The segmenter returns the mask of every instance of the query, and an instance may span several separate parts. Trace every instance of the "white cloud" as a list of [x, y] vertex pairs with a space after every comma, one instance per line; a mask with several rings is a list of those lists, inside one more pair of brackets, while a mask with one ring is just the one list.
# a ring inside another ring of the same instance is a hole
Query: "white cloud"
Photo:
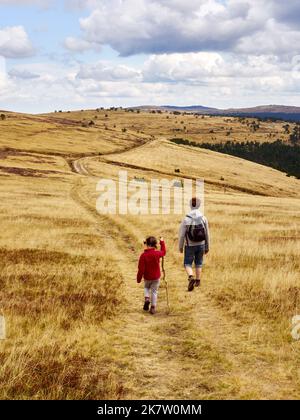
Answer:
[[92, 45], [88, 42], [82, 39], [73, 37], [70, 36], [65, 39], [64, 44], [65, 48], [71, 51], [76, 52], [83, 52], [88, 50], [92, 48]]
[[34, 53], [34, 49], [25, 30], [22, 26], [16, 26], [12, 27], [7, 27], [0, 29], [0, 55], [1, 55], [7, 58], [20, 58], [32, 56]]
[[67, 9], [72, 10], [91, 9], [97, 7], [98, 1], [96, 0], [65, 0], [65, 5]]
[[15, 5], [36, 5], [42, 7], [47, 7], [55, 0], [0, 0], [0, 4], [12, 6]]
[[[179, 53], [171, 54], [152, 55], [146, 61], [144, 65], [143, 73], [145, 81], [153, 81], [194, 83], [208, 81], [212, 78], [232, 79], [245, 78], [255, 78], [282, 73], [285, 65], [287, 72], [291, 70], [291, 66], [287, 66], [276, 57], [271, 55], [267, 56], [256, 56], [214, 53], [202, 52], [198, 53], [187, 53], [183, 54]], [[226, 80], [229, 85], [232, 81]]]
[[200, 82], [204, 79], [202, 78], [220, 74], [225, 71], [225, 65], [223, 57], [218, 53], [202, 53], [188, 53], [184, 54], [178, 53], [172, 54], [152, 55], [145, 61], [143, 74], [145, 81], [152, 82], [158, 81], [167, 82]]
[[[273, 0], [196, 0], [189, 2], [185, 0], [75, 0], [68, 3], [78, 7], [88, 7], [91, 11], [90, 16], [80, 19], [80, 24], [84, 41], [90, 43], [91, 49], [96, 46], [109, 45], [123, 56], [141, 53], [153, 53], [157, 54], [181, 52], [224, 51], [248, 53], [252, 54], [254, 49], [258, 48], [256, 52], [280, 54], [293, 53], [297, 52], [297, 44], [300, 34], [299, 26], [300, 8], [298, 0], [293, 0], [284, 3]], [[290, 44], [292, 37], [296, 42]]]
[[186, 1], [179, 0], [175, 2], [152, 0], [125, 0], [121, 2], [114, 0], [103, 0], [88, 18], [81, 19], [80, 23], [86, 40], [93, 43], [108, 44], [124, 56], [137, 53], [144, 53], [181, 52], [233, 48], [238, 39], [257, 28], [257, 22], [247, 20], [247, 14], [243, 12], [239, 16], [233, 6], [226, 7], [216, 0], [202, 1], [197, 1], [188, 7]]
[[237, 56], [233, 54], [206, 53], [175, 54], [153, 55], [145, 60], [144, 64], [139, 67], [128, 66], [122, 63], [125, 59], [119, 59], [119, 62], [100, 61], [93, 64], [77, 64], [31, 63], [15, 65], [4, 78], [1, 83], [0, 107], [5, 108], [11, 101], [15, 110], [21, 103], [24, 110], [35, 109], [39, 110], [67, 109], [100, 106], [151, 104], [176, 104], [180, 105], [199, 104], [221, 107], [244, 106], [271, 103], [295, 104], [299, 99], [300, 77], [291, 77], [291, 67], [278, 58], [271, 56]]
[[[189, 103], [193, 103], [187, 93], [191, 88], [196, 92], [223, 92], [225, 96], [231, 93], [229, 100], [233, 102], [243, 97], [247, 98], [251, 95], [256, 94], [258, 99], [263, 94], [267, 98], [274, 95], [284, 95], [291, 92], [295, 95], [299, 92], [300, 84], [299, 72], [292, 73], [293, 62], [288, 63], [273, 55], [259, 55], [255, 56], [231, 54], [211, 53], [189, 53], [181, 54], [174, 54], [152, 55], [145, 62], [143, 72], [144, 81], [150, 83], [160, 83], [169, 84], [170, 89], [176, 90], [179, 85], [183, 92], [178, 97], [189, 98]], [[261, 103], [269, 103], [268, 98]]]
[[8, 73], [10, 77], [20, 79], [35, 79], [39, 78], [39, 75], [28, 70], [20, 68], [12, 68]]
[[106, 81], [133, 80], [137, 80], [137, 81], [141, 79], [141, 71], [131, 67], [125, 65], [119, 64], [113, 64], [108, 62], [100, 61], [94, 65], [86, 64], [81, 65], [80, 69], [77, 75], [78, 79], [90, 79], [102, 81]]
[[265, 54], [286, 55], [291, 56], [298, 53], [300, 42], [300, 31], [290, 27], [285, 24], [279, 23], [273, 19], [269, 19], [266, 24], [263, 30], [259, 31], [254, 34], [246, 36], [239, 41], [235, 51], [250, 54]]

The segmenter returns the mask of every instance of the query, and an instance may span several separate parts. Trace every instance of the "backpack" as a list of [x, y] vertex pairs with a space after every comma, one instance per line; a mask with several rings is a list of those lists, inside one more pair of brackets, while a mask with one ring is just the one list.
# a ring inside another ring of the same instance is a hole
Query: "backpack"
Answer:
[[[197, 242], [201, 242], [205, 240], [206, 240], [206, 230], [203, 219], [198, 217], [197, 218], [193, 218], [192, 216], [187, 215], [188, 218], [192, 219], [192, 224], [188, 225], [187, 232], [187, 236], [190, 241]], [[200, 223], [197, 224], [197, 220], [201, 219]]]

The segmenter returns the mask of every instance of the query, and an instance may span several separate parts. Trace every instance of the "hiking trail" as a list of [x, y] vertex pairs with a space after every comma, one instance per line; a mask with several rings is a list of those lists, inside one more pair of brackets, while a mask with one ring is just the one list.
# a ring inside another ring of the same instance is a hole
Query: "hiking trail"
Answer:
[[[266, 349], [263, 340], [254, 340], [250, 335], [252, 324], [240, 322], [217, 305], [205, 290], [205, 270], [203, 275], [202, 286], [191, 293], [187, 292], [187, 278], [182, 266], [182, 256], [167, 243], [167, 253], [165, 265], [169, 286], [171, 312], [168, 316], [165, 292], [162, 281], [159, 293], [157, 314], [153, 316], [142, 311], [143, 297], [143, 286], [136, 283], [137, 260], [142, 250], [139, 240], [144, 235], [132, 221], [126, 221], [126, 229], [114, 216], [103, 216], [97, 213], [95, 204], [91, 201], [85, 179], [93, 180], [95, 176], [88, 170], [88, 160], [100, 157], [86, 157], [73, 162], [73, 169], [79, 176], [71, 192], [72, 199], [94, 218], [97, 232], [103, 240], [103, 245], [111, 255], [117, 255], [118, 267], [124, 278], [124, 289], [127, 298], [118, 317], [111, 323], [107, 336], [118, 350], [115, 371], [124, 388], [122, 398], [135, 399], [224, 399], [247, 398], [270, 399], [281, 397], [292, 398], [297, 391], [294, 387], [287, 372], [282, 370], [280, 347], [275, 344]], [[208, 255], [206, 271], [212, 262]], [[104, 160], [107, 165], [114, 164]]]

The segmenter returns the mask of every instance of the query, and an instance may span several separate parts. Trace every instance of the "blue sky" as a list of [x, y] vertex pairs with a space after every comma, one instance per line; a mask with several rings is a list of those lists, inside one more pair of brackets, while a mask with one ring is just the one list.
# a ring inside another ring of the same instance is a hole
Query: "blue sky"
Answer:
[[284, 3], [273, 0], [196, 0], [190, 2], [180, 0], [0, 0], [0, 108], [29, 112], [43, 112], [58, 109], [77, 109], [101, 106], [126, 106], [146, 104], [171, 104], [184, 105], [199, 104], [224, 108], [276, 103], [299, 106], [300, 68], [300, 4], [295, 0]]

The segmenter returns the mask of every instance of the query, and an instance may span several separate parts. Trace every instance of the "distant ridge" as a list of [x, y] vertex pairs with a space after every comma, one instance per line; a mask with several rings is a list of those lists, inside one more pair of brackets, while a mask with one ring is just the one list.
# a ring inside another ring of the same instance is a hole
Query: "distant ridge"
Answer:
[[165, 109], [174, 110], [180, 110], [192, 112], [206, 111], [209, 112], [217, 112], [218, 110], [217, 108], [213, 108], [199, 105], [195, 105], [183, 107], [177, 106], [170, 106], [166, 105], [162, 107]]
[[199, 105], [183, 106], [177, 106], [167, 105], [159, 106], [147, 105], [138, 107], [134, 107], [130, 108], [132, 109], [154, 110], [188, 112], [211, 115], [238, 116], [279, 119], [300, 122], [300, 107], [293, 106], [275, 105], [265, 105], [253, 107], [245, 108], [237, 108], [221, 109]]

